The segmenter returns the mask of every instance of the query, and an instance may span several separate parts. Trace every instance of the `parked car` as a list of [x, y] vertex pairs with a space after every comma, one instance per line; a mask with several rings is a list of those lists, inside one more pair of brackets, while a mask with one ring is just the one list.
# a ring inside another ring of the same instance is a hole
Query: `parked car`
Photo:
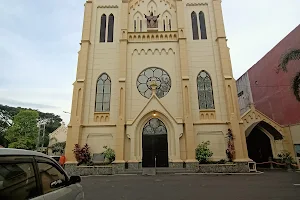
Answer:
[[37, 152], [17, 149], [1, 148], [0, 151], [0, 200], [25, 200], [29, 199], [36, 200], [80, 200], [84, 199], [84, 194], [82, 186], [80, 185], [81, 179], [79, 176], [73, 176], [69, 177], [62, 167], [52, 158], [44, 154]]
[[49, 156], [52, 158], [56, 161], [59, 162], [60, 158], [60, 156]]

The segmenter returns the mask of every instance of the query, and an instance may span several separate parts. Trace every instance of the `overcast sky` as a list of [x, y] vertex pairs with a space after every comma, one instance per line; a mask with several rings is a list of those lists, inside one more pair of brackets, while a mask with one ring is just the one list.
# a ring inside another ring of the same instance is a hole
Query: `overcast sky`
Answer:
[[[77, 55], [80, 40], [85, 0], [11, 0], [7, 1], [1, 0], [0, 5], [0, 55], [1, 59], [0, 84], [0, 104], [33, 108], [46, 112], [52, 112], [61, 116], [65, 122], [69, 122], [69, 114], [62, 113], [64, 111], [71, 112], [72, 84], [75, 79], [77, 60]], [[225, 25], [232, 61], [234, 77], [238, 78], [260, 59], [299, 24], [300, 14], [299, 10], [300, 6], [300, 0], [239, 0], [223, 0], [223, 10]]]

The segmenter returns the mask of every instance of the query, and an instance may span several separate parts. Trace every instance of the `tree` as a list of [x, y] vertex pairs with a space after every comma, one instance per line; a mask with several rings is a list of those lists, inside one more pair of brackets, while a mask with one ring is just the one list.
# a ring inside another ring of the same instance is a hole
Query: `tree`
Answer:
[[[287, 72], [287, 66], [290, 61], [296, 60], [300, 60], [300, 49], [294, 49], [292, 50], [291, 50], [282, 56], [280, 63], [278, 67], [278, 71], [281, 70], [282, 70], [285, 72]], [[300, 71], [299, 71], [294, 78], [292, 84], [292, 89], [295, 96], [298, 101], [300, 101]]]
[[[39, 121], [44, 120], [46, 121], [45, 128], [45, 136], [43, 140], [40, 141], [44, 143], [44, 147], [48, 146], [49, 140], [49, 134], [51, 133], [59, 127], [61, 126], [62, 119], [59, 116], [52, 113], [44, 113], [37, 110], [30, 109], [18, 107], [13, 107], [2, 105], [0, 103], [0, 145], [5, 146], [5, 148], [8, 144], [8, 141], [6, 140], [4, 136], [7, 130], [10, 126], [12, 126], [14, 116], [15, 116], [22, 110], [27, 110], [34, 111], [38, 112], [39, 116], [38, 122]], [[40, 142], [39, 146], [42, 146]], [[43, 127], [44, 126], [40, 127], [43, 128]]]
[[67, 142], [60, 142], [53, 144], [50, 148], [52, 149], [52, 153], [58, 153], [63, 154], [65, 149], [66, 143]]
[[0, 103], [0, 145], [1, 145], [5, 147], [7, 146], [7, 141], [4, 136], [7, 130], [12, 124], [12, 120], [14, 116], [18, 113], [20, 109], [18, 108], [11, 107], [2, 105]]
[[37, 111], [27, 110], [22, 110], [14, 117], [13, 121], [13, 125], [8, 128], [5, 137], [9, 143], [8, 147], [11, 148], [25, 149], [30, 150], [34, 150], [36, 146], [36, 140], [38, 133], [37, 121], [39, 116]]

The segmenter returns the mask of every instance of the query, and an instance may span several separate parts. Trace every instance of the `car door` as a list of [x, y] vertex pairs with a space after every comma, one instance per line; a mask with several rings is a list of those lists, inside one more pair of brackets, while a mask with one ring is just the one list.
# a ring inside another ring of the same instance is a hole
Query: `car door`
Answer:
[[37, 167], [39, 175], [39, 180], [42, 187], [42, 189], [44, 200], [78, 200], [83, 199], [83, 193], [82, 186], [79, 184], [69, 184], [69, 179], [68, 177], [62, 169], [62, 168], [58, 166], [59, 165], [50, 159], [38, 157], [37, 156], [36, 161]]
[[11, 156], [0, 156], [0, 199], [11, 200], [26, 200], [30, 199], [35, 200], [44, 200], [44, 197], [40, 196], [41, 194], [41, 190], [40, 186], [37, 182], [38, 178], [37, 177], [37, 170], [34, 163], [34, 158], [31, 156]]

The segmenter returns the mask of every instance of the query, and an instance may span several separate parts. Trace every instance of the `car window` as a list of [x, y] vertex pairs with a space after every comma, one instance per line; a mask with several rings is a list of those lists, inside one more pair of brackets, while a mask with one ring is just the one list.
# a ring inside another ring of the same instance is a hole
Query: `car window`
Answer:
[[38, 165], [40, 176], [44, 194], [54, 191], [66, 185], [66, 179], [65, 175], [60, 172], [54, 165], [47, 163], [38, 163]]
[[38, 192], [36, 185], [36, 178], [34, 173], [34, 169], [32, 163], [0, 163], [0, 199], [11, 200], [26, 200], [37, 196]]

